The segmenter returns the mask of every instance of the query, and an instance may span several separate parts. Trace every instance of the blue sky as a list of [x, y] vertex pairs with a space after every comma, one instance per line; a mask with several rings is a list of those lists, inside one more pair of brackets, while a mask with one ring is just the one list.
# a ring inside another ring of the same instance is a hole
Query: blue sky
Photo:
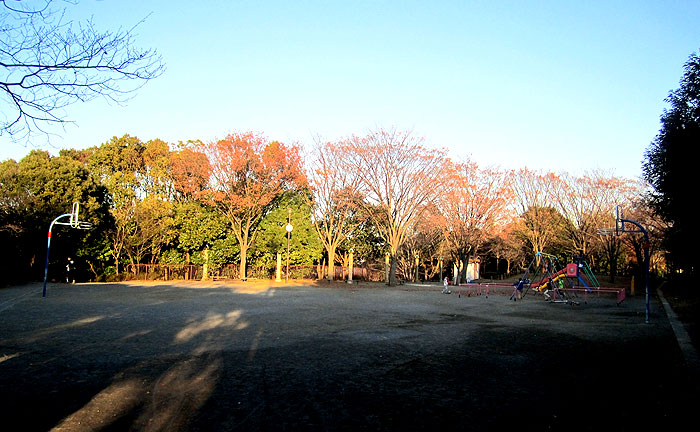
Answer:
[[592, 169], [611, 170], [614, 174], [632, 178], [640, 176], [644, 151], [656, 134], [669, 90], [677, 88], [687, 56], [700, 50], [700, 1], [368, 1], [179, 1], [83, 0], [71, 11], [79, 16], [91, 16], [101, 29], [127, 28], [148, 17], [137, 29], [138, 45], [157, 49], [167, 65], [165, 74], [145, 86], [126, 106], [111, 105], [101, 100], [72, 106], [65, 114], [78, 125], [70, 125], [48, 144], [39, 139], [26, 145], [13, 144], [5, 137], [0, 137], [0, 160], [22, 158], [32, 147], [44, 148], [56, 154], [60, 148], [86, 148], [127, 133], [145, 140], [159, 138], [173, 143], [190, 139], [213, 140], [234, 131], [257, 131], [272, 139], [309, 145], [316, 135], [331, 140], [381, 127], [411, 129], [432, 147], [447, 148], [454, 158], [469, 157], [483, 165], [580, 173]]

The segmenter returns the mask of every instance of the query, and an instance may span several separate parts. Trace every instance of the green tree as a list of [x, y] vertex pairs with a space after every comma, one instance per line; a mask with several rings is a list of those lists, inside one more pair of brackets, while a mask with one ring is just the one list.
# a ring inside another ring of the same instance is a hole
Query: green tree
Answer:
[[178, 187], [180, 177], [187, 177], [189, 172], [178, 163], [181, 152], [173, 152], [167, 143], [158, 139], [151, 140], [145, 143], [136, 137], [125, 135], [119, 138], [115, 137], [93, 150], [89, 158], [89, 165], [108, 190], [114, 224], [109, 233], [111, 245], [111, 254], [118, 274], [125, 254], [133, 265], [146, 262], [158, 263], [161, 252], [172, 246], [178, 236], [174, 226], [174, 202], [182, 196]]
[[147, 142], [144, 149], [143, 154], [144, 175], [142, 181], [143, 187], [147, 196], [158, 196], [160, 199], [170, 201], [174, 199], [176, 194], [174, 175], [173, 172], [171, 151], [167, 143], [159, 139], [155, 139]]
[[48, 152], [34, 150], [18, 162], [8, 160], [0, 164], [0, 239], [3, 245], [0, 261], [5, 268], [3, 274], [13, 281], [39, 279], [43, 272], [46, 249], [46, 235], [51, 221], [59, 215], [70, 212], [73, 202], [79, 202], [81, 206], [80, 219], [94, 223], [95, 230], [78, 232], [59, 226], [55, 228], [57, 234], [52, 244], [50, 275], [54, 275], [68, 256], [74, 257], [87, 248], [95, 247], [104, 228], [108, 223], [106, 192], [91, 175], [84, 163], [68, 155], [50, 156]]
[[660, 131], [646, 151], [643, 167], [644, 176], [653, 189], [649, 196], [653, 207], [670, 224], [665, 239], [665, 245], [670, 254], [670, 259], [674, 267], [683, 271], [692, 277], [697, 277], [696, 249], [700, 238], [699, 233], [700, 229], [696, 221], [695, 200], [688, 195], [689, 188], [696, 184], [695, 171], [696, 158], [692, 157], [690, 152], [700, 143], [700, 56], [693, 52], [684, 66], [684, 73], [678, 89], [671, 91], [665, 101], [671, 106], [662, 113]]
[[271, 272], [276, 266], [276, 254], [280, 252], [286, 263], [287, 239], [287, 234], [285, 227], [289, 221], [294, 226], [290, 236], [289, 255], [290, 265], [311, 265], [321, 257], [324, 249], [311, 220], [311, 209], [308, 197], [301, 192], [291, 191], [284, 194], [260, 222], [258, 237], [254, 246], [251, 250], [251, 256], [256, 266], [264, 268]]
[[205, 191], [207, 203], [212, 205], [226, 217], [234, 234], [238, 240], [240, 254], [239, 273], [241, 279], [246, 279], [246, 268], [248, 252], [255, 242], [261, 220], [280, 198], [284, 192], [306, 186], [306, 179], [302, 172], [299, 148], [295, 146], [287, 146], [276, 141], [268, 142], [263, 136], [249, 132], [241, 134], [230, 134], [224, 139], [205, 145], [202, 151], [208, 155], [211, 171], [209, 188]]
[[354, 252], [358, 263], [365, 261], [374, 262], [381, 261], [383, 267], [385, 254], [389, 251], [389, 247], [375, 223], [376, 218], [370, 215], [379, 211], [377, 208], [365, 203], [362, 208], [358, 207], [353, 207], [347, 219], [346, 224], [350, 227], [348, 236], [340, 245], [338, 253], [344, 257], [351, 248]]
[[520, 215], [520, 222], [516, 229], [516, 235], [527, 245], [533, 256], [538, 252], [543, 252], [554, 255], [561, 256], [566, 255], [567, 234], [570, 230], [569, 226], [570, 222], [565, 218], [553, 207], [532, 207]]
[[178, 248], [183, 252], [186, 264], [191, 263], [193, 254], [213, 245], [217, 241], [226, 237], [227, 231], [227, 220], [218, 212], [198, 202], [190, 201], [175, 206], [175, 229], [177, 233], [177, 240]]
[[108, 233], [111, 246], [111, 254], [115, 267], [115, 273], [119, 274], [130, 239], [136, 234], [137, 230], [134, 217], [136, 210], [137, 201], [145, 194], [141, 181], [145, 174], [143, 156], [146, 146], [136, 137], [125, 135], [119, 138], [115, 137], [92, 150], [87, 166], [106, 188], [109, 194], [110, 212], [114, 223]]
[[148, 196], [142, 200], [136, 201], [134, 206], [132, 230], [126, 241], [126, 251], [132, 264], [144, 263], [147, 257], [150, 263], [157, 262], [162, 250], [174, 241], [177, 235], [174, 229], [174, 224], [172, 204], [155, 196]]

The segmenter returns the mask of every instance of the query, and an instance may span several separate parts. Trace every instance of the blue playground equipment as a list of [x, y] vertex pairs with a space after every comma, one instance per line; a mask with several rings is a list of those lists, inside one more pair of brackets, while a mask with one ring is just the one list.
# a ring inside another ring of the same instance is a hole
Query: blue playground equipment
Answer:
[[590, 268], [582, 256], [575, 257], [573, 261], [565, 265], [558, 257], [541, 252], [537, 252], [528, 266], [524, 274], [514, 285], [514, 289], [510, 299], [515, 301], [521, 299], [531, 290], [542, 293], [547, 301], [575, 305], [579, 304], [577, 292], [582, 291], [589, 293], [601, 287]]

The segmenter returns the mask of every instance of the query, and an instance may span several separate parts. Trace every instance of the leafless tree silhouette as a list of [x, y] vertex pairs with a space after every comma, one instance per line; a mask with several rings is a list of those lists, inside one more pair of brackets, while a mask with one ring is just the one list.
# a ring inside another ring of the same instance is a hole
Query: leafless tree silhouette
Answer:
[[154, 49], [140, 49], [134, 46], [134, 33], [136, 26], [114, 31], [103, 31], [96, 28], [92, 20], [78, 21], [67, 18], [67, 7], [75, 7], [76, 1], [65, 1], [63, 7], [55, 7], [54, 0], [0, 0], [0, 129], [0, 135], [8, 135], [15, 141], [25, 141], [37, 134], [50, 134], [48, 126], [70, 122], [65, 116], [64, 108], [74, 103], [83, 102], [102, 97], [117, 103], [124, 103], [145, 83], [163, 73], [165, 67], [161, 57]]

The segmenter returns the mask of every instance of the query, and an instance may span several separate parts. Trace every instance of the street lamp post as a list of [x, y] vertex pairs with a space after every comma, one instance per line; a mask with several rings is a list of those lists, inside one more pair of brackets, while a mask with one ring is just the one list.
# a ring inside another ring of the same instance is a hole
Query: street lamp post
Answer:
[[288, 216], [288, 223], [285, 228], [287, 232], [287, 248], [286, 267], [285, 282], [288, 282], [289, 268], [290, 241], [291, 233], [293, 229], [293, 227], [291, 223], [291, 209], [289, 209]]

